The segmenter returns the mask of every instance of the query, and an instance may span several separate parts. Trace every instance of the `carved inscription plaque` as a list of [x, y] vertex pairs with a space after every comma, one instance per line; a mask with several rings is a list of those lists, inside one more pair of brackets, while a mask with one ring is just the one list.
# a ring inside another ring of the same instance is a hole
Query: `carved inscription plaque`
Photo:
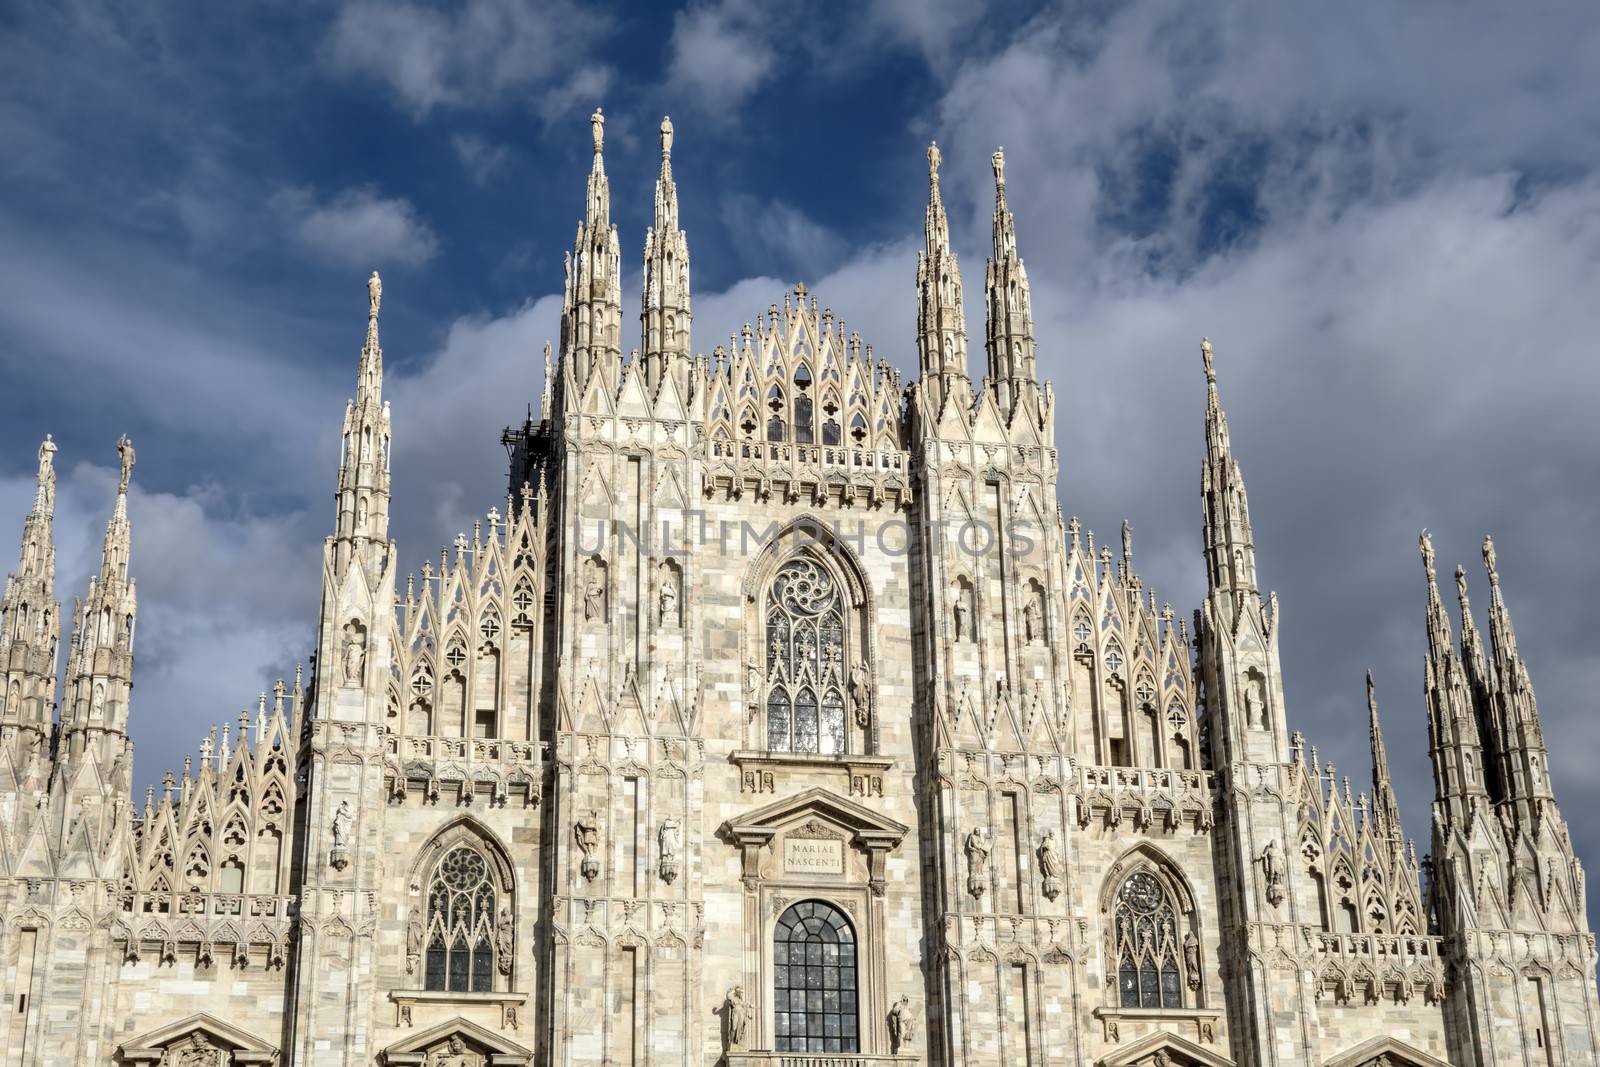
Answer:
[[844, 874], [843, 841], [832, 839], [804, 838], [786, 838], [784, 845], [784, 868], [786, 873], [805, 874]]

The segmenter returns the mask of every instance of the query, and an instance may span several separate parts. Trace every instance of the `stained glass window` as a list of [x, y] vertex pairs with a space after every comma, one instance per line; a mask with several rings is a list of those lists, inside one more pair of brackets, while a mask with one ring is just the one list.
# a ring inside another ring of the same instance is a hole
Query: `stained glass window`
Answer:
[[465, 844], [451, 849], [438, 864], [429, 886], [427, 900], [428, 914], [425, 989], [458, 992], [492, 992], [495, 969], [494, 929], [497, 913], [496, 891], [484, 856]]
[[858, 1023], [856, 945], [853, 930], [842, 912], [820, 901], [807, 901], [792, 906], [779, 917], [774, 936], [774, 1033], [777, 1051], [852, 1053], [858, 1052]]
[[1113, 933], [1113, 957], [1117, 962], [1120, 1005], [1126, 1008], [1182, 1008], [1182, 994], [1180, 929], [1170, 895], [1159, 879], [1148, 870], [1139, 870], [1128, 876], [1117, 892]]
[[846, 751], [844, 684], [844, 619], [842, 603], [835, 579], [818, 562], [803, 558], [784, 563], [773, 580], [767, 605], [767, 743], [770, 750], [832, 754]]

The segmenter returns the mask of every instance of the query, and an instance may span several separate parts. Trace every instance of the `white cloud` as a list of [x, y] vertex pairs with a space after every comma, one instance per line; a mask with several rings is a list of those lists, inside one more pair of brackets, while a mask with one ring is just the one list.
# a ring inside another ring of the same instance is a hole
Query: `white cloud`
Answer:
[[585, 7], [561, 0], [531, 5], [514, 0], [476, 0], [447, 10], [409, 2], [385, 3], [374, 0], [348, 0], [341, 7], [331, 29], [327, 62], [338, 72], [362, 76], [385, 84], [408, 110], [420, 118], [436, 108], [493, 104], [513, 95], [531, 92], [544, 109], [553, 102], [571, 101], [565, 82], [575, 76], [594, 86], [595, 72], [603, 66], [589, 55], [591, 47], [609, 28], [608, 20]]
[[434, 231], [407, 199], [399, 197], [384, 197], [372, 186], [344, 189], [322, 200], [306, 189], [287, 189], [274, 198], [274, 204], [285, 217], [298, 241], [333, 262], [360, 267], [396, 264], [413, 267], [433, 257], [439, 245]]
[[675, 14], [667, 64], [668, 91], [683, 94], [709, 114], [721, 114], [726, 118], [769, 80], [774, 71], [777, 55], [774, 40], [777, 20], [771, 11], [743, 0], [716, 0], [694, 4]]
[[508, 145], [494, 143], [477, 134], [457, 134], [452, 137], [451, 142], [463, 167], [476, 184], [485, 185], [505, 172], [510, 160], [510, 150]]

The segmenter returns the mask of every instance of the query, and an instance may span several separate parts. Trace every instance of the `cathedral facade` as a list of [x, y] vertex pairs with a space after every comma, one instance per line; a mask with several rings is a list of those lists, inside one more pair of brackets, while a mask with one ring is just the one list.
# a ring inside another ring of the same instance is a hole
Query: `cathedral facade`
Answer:
[[1190, 618], [1161, 605], [1136, 570], [1129, 531], [1108, 545], [1058, 510], [1053, 392], [1038, 379], [1029, 292], [998, 151], [992, 251], [984, 277], [986, 375], [972, 376], [959, 273], [931, 147], [925, 246], [915, 267], [917, 377], [907, 382], [800, 285], [709, 355], [692, 350], [689, 268], [664, 121], [653, 225], [645, 238], [640, 350], [624, 359], [621, 261], [597, 112], [584, 216], [567, 266], [561, 334], [536, 417], [507, 432], [509, 493], [439, 558], [406, 575], [389, 535], [391, 438], [374, 273], [355, 396], [347, 407], [314, 657], [139, 799], [130, 795], [137, 568], [126, 504], [135, 455], [127, 440], [100, 571], [66, 620], [53, 583], [54, 443], [40, 447], [37, 494], [0, 607], [0, 1065], [551, 1067], [1553, 1067], [1600, 1062], [1600, 1017], [1582, 871], [1552, 789], [1540, 715], [1487, 541], [1487, 633], [1480, 633], [1458, 568], [1459, 639], [1422, 535], [1428, 654], [1423, 665], [1435, 796], [1427, 855], [1404, 837], [1370, 682], [1371, 790], [1357, 795], [1296, 731], [1282, 692], [1277, 601], [1259, 585], [1242, 463], [1233, 455], [1210, 343], [1203, 343], [1202, 559], [1209, 592]]

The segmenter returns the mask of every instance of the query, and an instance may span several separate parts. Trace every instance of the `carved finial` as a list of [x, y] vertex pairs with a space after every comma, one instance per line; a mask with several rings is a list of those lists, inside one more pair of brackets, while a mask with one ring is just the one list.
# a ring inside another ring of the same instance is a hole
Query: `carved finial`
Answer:
[[369, 318], [374, 320], [379, 316], [382, 294], [382, 283], [378, 272], [374, 270], [369, 279], [367, 285], [369, 293]]
[[1124, 519], [1121, 530], [1122, 538], [1122, 551], [1125, 559], [1131, 559], [1132, 551], [1132, 538], [1131, 525], [1128, 519]]
[[1497, 557], [1495, 547], [1491, 537], [1486, 535], [1482, 544], [1482, 553], [1491, 586], [1498, 586]]
[[136, 458], [135, 451], [128, 436], [125, 434], [120, 437], [116, 447], [119, 456], [120, 466], [119, 493], [125, 494], [128, 489], [132, 471]]
[[601, 110], [598, 106], [591, 116], [592, 135], [594, 152], [597, 156], [602, 153], [604, 138], [604, 124], [605, 120]]
[[670, 157], [673, 143], [673, 128], [670, 117], [664, 116], [660, 126], [661, 146], [663, 157]]
[[942, 161], [942, 156], [936, 142], [931, 142], [926, 154], [929, 166], [930, 182], [937, 187], [939, 178], [938, 171]]
[[1006, 182], [1004, 173], [1005, 161], [1003, 146], [994, 152], [991, 159], [997, 191], [1003, 196]]
[[1467, 584], [1465, 568], [1458, 563], [1455, 570], [1455, 580], [1458, 592], [1458, 598], [1464, 603], [1467, 598]]
[[1208, 338], [1203, 337], [1200, 347], [1203, 359], [1204, 370], [1208, 383], [1215, 383], [1216, 379], [1213, 358], [1213, 348]]
[[1427, 529], [1423, 529], [1419, 536], [1419, 545], [1421, 554], [1430, 584], [1434, 583], [1435, 575], [1435, 555], [1431, 537]]
[[1366, 675], [1367, 698], [1370, 711], [1375, 715], [1376, 714], [1375, 691], [1375, 686], [1374, 677], [1372, 671], [1368, 668]]

